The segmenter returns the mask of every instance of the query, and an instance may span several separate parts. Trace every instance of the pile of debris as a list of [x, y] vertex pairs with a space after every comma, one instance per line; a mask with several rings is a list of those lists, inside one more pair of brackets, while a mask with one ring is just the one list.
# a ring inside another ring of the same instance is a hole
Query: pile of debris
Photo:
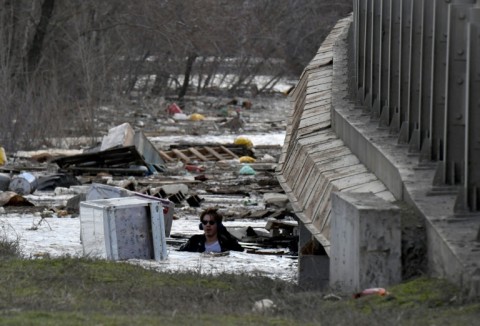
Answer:
[[[160, 202], [163, 207], [165, 230], [168, 245], [178, 247], [191, 235], [170, 233], [172, 223], [180, 219], [198, 219], [201, 210], [210, 206], [218, 206], [227, 221], [242, 221], [228, 229], [250, 253], [292, 255], [297, 255], [298, 232], [296, 218], [275, 176], [276, 160], [275, 155], [280, 153], [280, 146], [267, 146], [255, 148], [249, 139], [240, 136], [232, 145], [219, 144], [214, 146], [194, 143], [173, 146], [167, 150], [159, 149], [141, 132], [135, 132], [127, 122], [110, 129], [99, 145], [79, 153], [57, 157], [38, 155], [22, 161], [18, 158], [0, 167], [0, 207], [4, 213], [25, 210], [49, 211], [56, 217], [79, 216], [82, 203], [97, 199], [137, 197]], [[249, 221], [265, 220], [265, 227], [250, 226]], [[44, 200], [49, 195], [51, 200]]]

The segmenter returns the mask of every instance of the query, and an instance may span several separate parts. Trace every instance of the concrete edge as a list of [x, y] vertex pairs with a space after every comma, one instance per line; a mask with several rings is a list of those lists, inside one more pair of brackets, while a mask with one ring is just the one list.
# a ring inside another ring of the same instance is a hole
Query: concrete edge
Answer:
[[428, 256], [429, 273], [433, 276], [444, 277], [464, 288], [466, 293], [471, 297], [480, 297], [480, 243], [475, 241], [477, 231], [480, 225], [480, 219], [476, 216], [455, 217], [453, 211], [456, 193], [435, 193], [433, 186], [433, 180], [438, 162], [419, 162], [419, 154], [409, 152], [408, 146], [398, 144], [396, 135], [390, 134], [389, 130], [379, 128], [378, 123], [370, 118], [369, 114], [348, 100], [348, 31], [346, 30], [338, 37], [333, 49], [334, 53], [334, 70], [332, 92], [332, 126], [336, 133], [368, 169], [374, 173], [384, 183], [397, 199], [405, 201], [419, 212], [425, 219], [427, 228]]

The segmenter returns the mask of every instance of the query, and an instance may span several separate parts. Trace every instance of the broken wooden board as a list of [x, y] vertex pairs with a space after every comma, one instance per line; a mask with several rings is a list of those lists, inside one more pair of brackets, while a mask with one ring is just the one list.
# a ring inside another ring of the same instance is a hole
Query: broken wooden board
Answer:
[[[172, 144], [169, 146], [170, 150], [174, 149], [183, 150], [191, 148], [197, 149], [207, 145], [212, 148], [215, 148], [219, 146], [223, 146], [236, 155], [240, 157], [243, 156], [250, 156], [254, 155], [253, 151], [245, 146], [244, 145], [230, 144], [221, 144], [219, 143], [215, 144], [193, 143], [183, 143], [179, 144]], [[261, 146], [257, 146], [261, 148], [263, 147]]]
[[131, 169], [130, 165], [142, 165], [146, 167], [152, 166], [161, 172], [161, 170], [156, 165], [152, 165], [146, 162], [143, 156], [138, 151], [136, 146], [120, 147], [99, 152], [94, 152], [63, 157], [51, 161], [60, 167], [60, 172], [68, 171], [70, 172], [82, 174], [86, 173], [95, 174], [101, 172], [106, 172], [114, 174], [145, 175], [146, 171], [143, 169]]
[[256, 219], [262, 219], [268, 217], [272, 212], [265, 210], [258, 210], [260, 211], [255, 211], [249, 212], [241, 217], [241, 218]]
[[269, 218], [265, 227], [265, 229], [269, 230], [276, 229], [284, 229], [292, 233], [294, 229], [298, 227], [298, 222], [294, 221], [283, 221], [271, 218]]
[[185, 163], [195, 162], [193, 161], [200, 162], [227, 160], [238, 159], [239, 157], [234, 153], [224, 146], [217, 146], [213, 147], [207, 146], [199, 146], [197, 147], [191, 147], [184, 149], [173, 149], [170, 151], [160, 151], [160, 156], [167, 162], [174, 162], [179, 160]]
[[206, 192], [214, 194], [233, 195], [245, 196], [249, 196], [250, 195], [249, 190], [245, 189], [245, 187], [238, 187], [234, 188], [230, 187], [211, 187], [206, 189]]
[[248, 248], [247, 247], [246, 252], [250, 254], [265, 255], [277, 255], [282, 256], [290, 254], [290, 251], [286, 249], [273, 248], [263, 249], [252, 248]]
[[23, 196], [11, 191], [0, 192], [0, 207], [5, 206], [34, 206], [34, 204], [32, 203], [24, 197]]

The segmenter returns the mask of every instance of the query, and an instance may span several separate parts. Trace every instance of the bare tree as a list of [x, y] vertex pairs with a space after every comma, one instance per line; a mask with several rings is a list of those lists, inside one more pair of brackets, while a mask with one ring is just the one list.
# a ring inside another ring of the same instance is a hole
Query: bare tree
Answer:
[[38, 22], [35, 27], [33, 39], [29, 45], [29, 47], [26, 60], [27, 60], [26, 68], [28, 73], [32, 74], [31, 73], [35, 71], [42, 56], [43, 45], [48, 26], [52, 17], [55, 4], [55, 0], [44, 0], [44, 1], [41, 7], [40, 18]]
[[[80, 134], [93, 135], [98, 132], [95, 123], [96, 109], [102, 105], [127, 101], [134, 92], [140, 97], [160, 95], [165, 96], [175, 95], [180, 100], [189, 93], [208, 92], [220, 82], [227, 83], [231, 95], [252, 87], [267, 93], [281, 78], [297, 76], [312, 57], [335, 20], [351, 11], [351, 0], [186, 0], [182, 1], [160, 0], [138, 0], [134, 2], [119, 0], [100, 1], [92, 0], [0, 0], [0, 113], [4, 118], [0, 119], [0, 144], [10, 150], [37, 146], [48, 142], [51, 137]], [[258, 76], [268, 77], [262, 85], [257, 85]]]

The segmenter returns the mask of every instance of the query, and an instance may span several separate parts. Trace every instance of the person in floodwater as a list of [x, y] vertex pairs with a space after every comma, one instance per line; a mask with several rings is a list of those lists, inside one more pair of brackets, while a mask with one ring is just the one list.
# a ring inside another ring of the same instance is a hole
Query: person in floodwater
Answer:
[[244, 251], [243, 247], [238, 242], [226, 229], [222, 224], [223, 216], [218, 212], [216, 208], [209, 208], [201, 212], [199, 228], [204, 231], [204, 234], [194, 235], [184, 244], [178, 249], [181, 251], [215, 253], [230, 251]]

